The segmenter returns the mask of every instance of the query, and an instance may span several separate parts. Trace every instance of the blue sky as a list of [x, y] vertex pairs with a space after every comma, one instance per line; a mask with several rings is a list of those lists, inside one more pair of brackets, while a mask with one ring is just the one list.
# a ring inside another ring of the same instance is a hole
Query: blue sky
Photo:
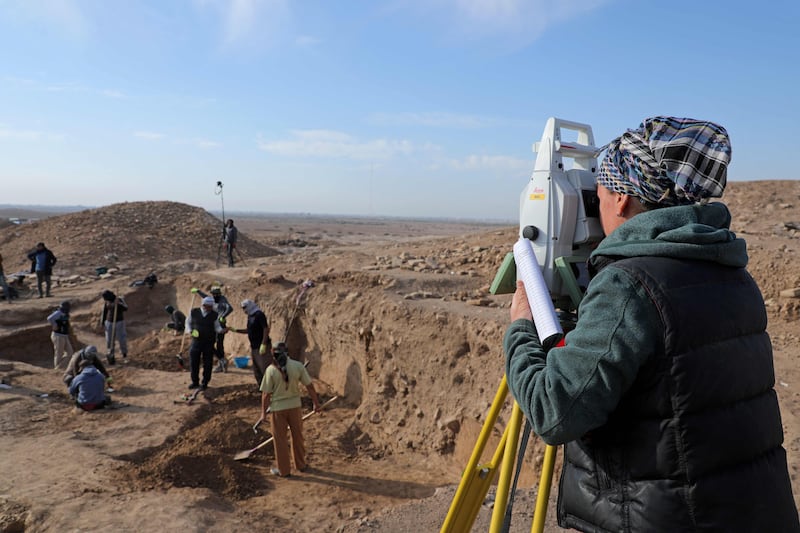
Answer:
[[[728, 128], [734, 148], [729, 180], [800, 178], [794, 159], [800, 123], [800, 2], [593, 0], [307, 0], [0, 0], [0, 204], [103, 205], [124, 201], [173, 200], [214, 210], [249, 211], [440, 217], [517, 220], [520, 193], [529, 179], [535, 157], [531, 149], [550, 115], [592, 125], [597, 144], [602, 144], [650, 116], [664, 114], [712, 120]], [[223, 198], [214, 193], [217, 181], [223, 182]]]

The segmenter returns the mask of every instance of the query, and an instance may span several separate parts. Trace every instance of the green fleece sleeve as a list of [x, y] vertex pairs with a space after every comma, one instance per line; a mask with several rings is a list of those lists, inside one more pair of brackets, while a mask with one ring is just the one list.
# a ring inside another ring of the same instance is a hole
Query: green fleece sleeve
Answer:
[[657, 310], [641, 286], [626, 273], [610, 265], [593, 279], [582, 302], [576, 328], [566, 336], [566, 346], [555, 348], [545, 355], [532, 322], [521, 318], [510, 325], [504, 336], [505, 366], [509, 389], [537, 434], [548, 444], [560, 444], [577, 439], [587, 432], [604, 424], [634, 380], [641, 366], [663, 342], [663, 330]]

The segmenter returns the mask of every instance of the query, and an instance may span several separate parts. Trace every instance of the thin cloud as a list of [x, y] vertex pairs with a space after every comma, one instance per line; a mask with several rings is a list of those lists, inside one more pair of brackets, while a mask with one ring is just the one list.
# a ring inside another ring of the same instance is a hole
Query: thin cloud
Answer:
[[35, 80], [29, 78], [25, 78], [14, 76], [3, 76], [3, 80], [8, 83], [18, 85], [32, 85], [37, 84]]
[[397, 156], [408, 155], [416, 151], [432, 148], [428, 146], [417, 147], [411, 141], [386, 139], [360, 140], [348, 134], [342, 132], [329, 130], [294, 130], [288, 139], [267, 141], [261, 139], [257, 141], [259, 149], [277, 155], [289, 157], [308, 157], [331, 158], [362, 160], [385, 159]]
[[401, 0], [401, 4], [427, 17], [434, 15], [440, 19], [444, 19], [451, 34], [470, 39], [499, 38], [521, 45], [533, 42], [548, 29], [565, 21], [576, 18], [615, 0]]
[[5, 139], [25, 140], [30, 141], [41, 139], [43, 136], [43, 132], [32, 130], [21, 130], [4, 128], [0, 128], [0, 138]]
[[202, 139], [193, 139], [189, 141], [189, 143], [199, 148], [207, 149], [220, 147], [222, 144], [216, 141], [200, 138]]
[[255, 0], [234, 0], [229, 2], [224, 24], [224, 37], [226, 42], [230, 43], [244, 40], [253, 30], [257, 14], [258, 4]]
[[108, 89], [98, 90], [98, 94], [109, 98], [116, 99], [122, 99], [126, 97], [125, 93], [121, 92], [122, 91]]
[[114, 89], [99, 89], [88, 86], [78, 82], [50, 82], [44, 83], [33, 80], [25, 80], [18, 78], [6, 78], [6, 79], [22, 85], [26, 85], [33, 90], [37, 90], [54, 93], [70, 93], [95, 95], [113, 99], [123, 99], [128, 97], [124, 92]]
[[11, 128], [0, 125], [0, 139], [23, 141], [61, 140], [65, 137], [61, 134], [57, 134], [39, 130], [19, 129]]
[[164, 134], [155, 132], [145, 131], [137, 131], [133, 133], [133, 136], [141, 139], [150, 140], [160, 140], [166, 137]]
[[203, 149], [209, 149], [216, 148], [222, 146], [222, 143], [215, 141], [203, 138], [188, 138], [182, 139], [175, 140], [175, 144], [182, 145], [187, 145], [192, 146]]
[[372, 114], [369, 118], [371, 122], [383, 125], [396, 126], [420, 126], [442, 128], [475, 129], [497, 125], [506, 122], [498, 119], [473, 115], [442, 112], [413, 112], [391, 113], [380, 112]]
[[296, 37], [295, 44], [301, 47], [312, 47], [321, 44], [321, 40], [312, 36], [306, 35], [301, 35]]
[[[182, 139], [175, 139], [171, 142], [178, 145], [185, 145], [192, 146], [203, 149], [210, 149], [222, 146], [222, 143], [212, 140], [204, 138], [186, 138]], [[148, 141], [159, 141], [168, 139], [167, 135], [162, 133], [149, 131], [137, 131], [132, 133], [134, 137]]]
[[195, 0], [195, 5], [200, 8], [210, 8], [217, 11], [222, 22], [221, 29], [222, 46], [227, 47], [238, 47], [264, 44], [275, 39], [276, 35], [284, 31], [290, 18], [290, 12], [287, 0]]
[[461, 159], [456, 159], [450, 160], [450, 166], [457, 170], [479, 170], [500, 171], [512, 173], [519, 173], [532, 170], [533, 164], [532, 160], [500, 155], [477, 155], [473, 154]]
[[51, 92], [74, 92], [85, 91], [84, 87], [78, 83], [70, 82], [63, 82], [61, 83], [54, 83], [46, 85], [42, 87], [44, 91]]
[[64, 34], [68, 37], [78, 40], [83, 40], [89, 35], [91, 25], [88, 17], [84, 13], [78, 0], [53, 0], [47, 1], [13, 0], [9, 2], [19, 16], [37, 21], [50, 30]]

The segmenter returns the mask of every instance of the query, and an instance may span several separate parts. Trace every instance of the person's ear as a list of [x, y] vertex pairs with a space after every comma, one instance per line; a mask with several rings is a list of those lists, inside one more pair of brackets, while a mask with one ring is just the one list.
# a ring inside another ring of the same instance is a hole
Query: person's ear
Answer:
[[632, 197], [621, 193], [618, 193], [615, 206], [616, 214], [617, 217], [623, 217], [627, 215], [627, 211], [630, 205]]

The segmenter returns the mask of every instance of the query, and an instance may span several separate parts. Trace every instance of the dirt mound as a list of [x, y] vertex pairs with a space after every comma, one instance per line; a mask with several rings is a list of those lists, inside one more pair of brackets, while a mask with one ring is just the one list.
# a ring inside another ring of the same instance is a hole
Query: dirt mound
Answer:
[[[244, 385], [207, 390], [195, 400], [200, 406], [174, 437], [169, 438], [163, 445], [120, 457], [132, 463], [130, 469], [121, 469], [122, 475], [135, 490], [165, 489], [172, 486], [197, 488], [202, 487], [235, 500], [264, 494], [267, 487], [262, 473], [243, 462], [235, 461], [233, 457], [241, 448], [243, 442], [250, 442], [256, 435], [246, 421], [246, 415], [253, 411], [254, 393], [244, 392]], [[273, 449], [267, 445], [261, 455], [271, 455]], [[266, 438], [262, 431], [261, 438]]]
[[[149, 271], [158, 271], [166, 263], [191, 260], [214, 264], [219, 254], [220, 263], [225, 264], [224, 250], [220, 250], [222, 222], [203, 209], [178, 202], [160, 201], [156, 202], [127, 202], [48, 218], [28, 224], [8, 226], [0, 229], [0, 245], [3, 251], [5, 272], [27, 271], [30, 264], [26, 256], [38, 242], [44, 242], [59, 259], [53, 275], [64, 276], [75, 274], [96, 274], [95, 269], [101, 267], [137, 271], [143, 276]], [[238, 246], [240, 252], [247, 257], [263, 257], [279, 254], [276, 250], [252, 239], [240, 231]]]

